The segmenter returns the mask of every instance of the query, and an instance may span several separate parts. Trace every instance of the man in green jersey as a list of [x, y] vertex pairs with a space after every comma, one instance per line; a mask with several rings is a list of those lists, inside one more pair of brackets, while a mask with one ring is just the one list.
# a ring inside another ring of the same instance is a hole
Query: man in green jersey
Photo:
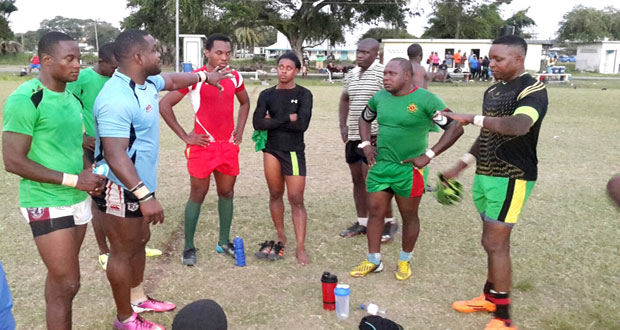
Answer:
[[30, 225], [38, 251], [48, 271], [45, 284], [46, 320], [48, 329], [71, 329], [72, 301], [80, 288], [79, 251], [87, 225], [91, 218], [91, 211], [86, 192], [99, 193], [106, 178], [92, 173], [92, 169], [83, 162], [82, 140], [82, 104], [78, 97], [66, 90], [66, 83], [77, 80], [79, 72], [80, 51], [77, 43], [64, 33], [50, 32], [42, 36], [38, 44], [38, 53], [41, 60], [41, 77], [26, 82], [10, 95], [5, 103], [2, 141], [4, 165], [7, 171], [22, 177], [19, 188], [19, 202], [22, 213]]
[[[402, 250], [395, 275], [398, 280], [407, 280], [411, 275], [410, 260], [419, 232], [418, 206], [425, 188], [423, 169], [435, 156], [448, 148], [459, 138], [463, 131], [458, 122], [449, 120], [441, 114], [449, 111], [443, 101], [425, 89], [417, 88], [413, 82], [413, 70], [410, 62], [403, 58], [395, 58], [385, 66], [383, 82], [385, 89], [378, 92], [371, 98], [361, 116], [359, 125], [362, 142], [359, 147], [363, 149], [370, 167], [366, 184], [369, 195], [370, 208], [367, 235], [369, 252], [368, 258], [350, 272], [351, 276], [362, 277], [372, 272], [379, 272], [383, 270], [380, 251], [383, 218], [392, 197], [395, 197], [403, 221]], [[446, 131], [431, 149], [426, 149], [428, 142], [428, 129], [433, 122]], [[379, 128], [376, 148], [370, 144], [370, 124], [376, 117]]]
[[525, 71], [524, 62], [527, 50], [527, 44], [522, 38], [515, 36], [503, 36], [494, 40], [489, 52], [491, 59], [490, 65], [494, 78], [501, 81], [485, 90], [483, 101], [483, 115], [453, 114], [445, 115], [465, 125], [472, 124], [481, 127], [480, 134], [468, 153], [451, 169], [443, 173], [446, 178], [455, 178], [470, 164], [477, 163], [472, 192], [474, 203], [483, 222], [482, 244], [488, 256], [487, 278], [482, 295], [471, 300], [457, 301], [452, 305], [455, 310], [466, 313], [481, 311], [494, 313], [494, 319], [487, 325], [487, 329], [516, 329], [512, 323], [509, 313], [510, 300], [509, 295], [511, 280], [510, 234], [537, 179], [537, 155], [536, 150], [541, 124], [547, 111], [548, 101], [546, 87]]

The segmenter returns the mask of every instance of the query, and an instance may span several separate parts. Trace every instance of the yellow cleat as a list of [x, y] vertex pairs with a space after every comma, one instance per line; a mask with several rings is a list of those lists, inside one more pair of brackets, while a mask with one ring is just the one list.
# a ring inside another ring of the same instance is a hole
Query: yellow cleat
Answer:
[[153, 249], [151, 248], [145, 247], [145, 252], [147, 257], [151, 257], [158, 256], [162, 255], [162, 251], [157, 249]]
[[103, 254], [99, 255], [98, 260], [99, 263], [101, 267], [105, 270], [107, 269], [107, 264], [109, 256], [109, 254], [107, 253], [105, 254]]
[[377, 273], [382, 271], [384, 267], [382, 262], [378, 265], [368, 261], [369, 260], [364, 260], [361, 264], [355, 267], [354, 269], [350, 271], [350, 275], [354, 277], [363, 277], [372, 272]]
[[412, 274], [410, 263], [410, 261], [400, 261], [399, 259], [397, 269], [395, 272], [396, 279], [401, 280], [407, 280]]

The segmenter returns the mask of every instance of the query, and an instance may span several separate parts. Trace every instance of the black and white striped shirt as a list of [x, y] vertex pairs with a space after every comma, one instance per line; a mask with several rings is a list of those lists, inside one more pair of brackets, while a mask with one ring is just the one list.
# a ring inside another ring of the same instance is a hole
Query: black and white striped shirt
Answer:
[[[344, 80], [344, 91], [349, 95], [349, 110], [347, 122], [348, 128], [348, 141], [362, 140], [359, 134], [359, 118], [366, 106], [369, 100], [375, 93], [383, 88], [384, 65], [375, 61], [364, 73], [360, 74], [361, 68], [357, 66], [346, 74]], [[371, 131], [371, 135], [377, 135], [378, 127], [375, 119], [372, 124]]]

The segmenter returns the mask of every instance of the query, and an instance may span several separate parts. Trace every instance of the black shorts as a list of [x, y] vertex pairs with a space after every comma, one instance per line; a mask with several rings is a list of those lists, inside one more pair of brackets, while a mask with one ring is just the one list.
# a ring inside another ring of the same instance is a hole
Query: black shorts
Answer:
[[[355, 140], [351, 141], [348, 141], [345, 146], [345, 159], [348, 164], [353, 164], [361, 161], [367, 165], [367, 160], [364, 154], [363, 149], [358, 148], [358, 145], [362, 142], [359, 140]], [[372, 135], [371, 140], [371, 145], [376, 146], [377, 137]]]
[[281, 171], [282, 175], [287, 176], [306, 176], [306, 168], [305, 153], [304, 151], [298, 152], [292, 151], [288, 152], [278, 151], [263, 149], [263, 151], [272, 155], [278, 160], [281, 166]]
[[107, 180], [103, 193], [99, 196], [95, 197], [93, 195], [93, 200], [99, 210], [107, 214], [125, 218], [134, 218], [143, 217], [138, 199], [129, 191], [109, 180]]

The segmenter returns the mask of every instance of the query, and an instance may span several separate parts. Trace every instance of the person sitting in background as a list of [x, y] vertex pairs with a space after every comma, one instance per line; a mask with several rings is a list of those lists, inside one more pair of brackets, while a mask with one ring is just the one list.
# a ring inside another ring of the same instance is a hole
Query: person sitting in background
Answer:
[[447, 65], [445, 60], [438, 66], [438, 71], [434, 76], [432, 80], [433, 81], [439, 82], [443, 82], [450, 78], [447, 70], [448, 69], [448, 65]]

